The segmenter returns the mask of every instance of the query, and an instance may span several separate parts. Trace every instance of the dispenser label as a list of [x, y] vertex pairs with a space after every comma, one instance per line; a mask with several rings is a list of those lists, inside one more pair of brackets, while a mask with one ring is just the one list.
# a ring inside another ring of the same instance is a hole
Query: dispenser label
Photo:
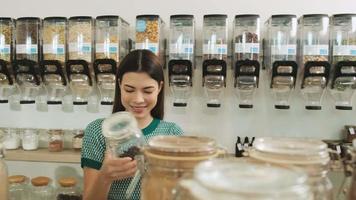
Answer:
[[65, 45], [61, 44], [43, 44], [43, 53], [46, 54], [51, 54], [64, 55], [65, 53]]
[[203, 47], [203, 54], [212, 54], [227, 55], [227, 44], [204, 44]]
[[336, 45], [338, 46], [333, 46], [333, 56], [356, 56], [356, 45]]
[[108, 43], [97, 43], [95, 47], [96, 47], [95, 51], [97, 52], [95, 53], [103, 53], [116, 54], [118, 52], [119, 46], [118, 44]]
[[329, 54], [329, 45], [305, 45], [303, 49], [304, 55], [315, 55], [328, 56]]
[[157, 55], [159, 51], [159, 44], [157, 43], [136, 43], [135, 48], [136, 49], [147, 49], [151, 51]]
[[194, 52], [194, 45], [192, 44], [184, 44], [172, 43], [171, 45], [170, 43], [169, 53], [172, 54], [193, 54]]
[[69, 52], [73, 52], [84, 53], [82, 54], [87, 53], [91, 53], [91, 43], [69, 43]]
[[10, 54], [10, 49], [11, 51], [10, 45], [6, 45], [2, 44], [1, 43], [0, 41], [0, 54]]
[[146, 28], [146, 21], [144, 20], [137, 20], [136, 23], [136, 31], [139, 32], [145, 32]]
[[271, 54], [274, 55], [296, 55], [297, 51], [297, 46], [294, 44], [290, 45], [271, 45]]
[[29, 45], [25, 44], [20, 44], [16, 45], [16, 54], [37, 54], [38, 52], [38, 48], [37, 44], [33, 44]]
[[258, 54], [260, 50], [260, 46], [259, 43], [235, 43], [235, 53], [251, 53]]

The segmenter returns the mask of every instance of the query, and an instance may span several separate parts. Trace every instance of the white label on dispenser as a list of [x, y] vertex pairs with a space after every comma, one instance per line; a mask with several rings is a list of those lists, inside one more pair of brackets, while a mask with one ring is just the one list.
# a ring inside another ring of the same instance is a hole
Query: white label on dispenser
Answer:
[[235, 43], [235, 53], [253, 53], [258, 54], [260, 50], [259, 51], [260, 47], [259, 43]]
[[97, 43], [95, 47], [96, 47], [95, 51], [97, 52], [95, 53], [112, 53], [116, 54], [117, 53], [119, 48], [119, 44], [109, 43], [110, 44], [106, 43]]
[[69, 43], [69, 52], [74, 52], [89, 53], [91, 52], [91, 43]]
[[38, 53], [38, 49], [37, 44], [25, 45], [27, 44], [17, 44], [16, 47], [16, 54], [36, 54]]
[[0, 54], [10, 54], [10, 45], [3, 44], [2, 45], [0, 41]]
[[171, 45], [170, 43], [169, 53], [172, 54], [193, 54], [194, 52], [194, 45], [189, 43], [185, 44], [172, 43]]
[[227, 44], [204, 44], [203, 47], [203, 54], [212, 54], [227, 55]]
[[329, 54], [329, 45], [305, 45], [303, 49], [304, 55], [315, 55], [328, 56]]
[[151, 51], [156, 54], [158, 54], [159, 50], [159, 44], [157, 43], [136, 43], [135, 48], [136, 49], [147, 49]]
[[336, 46], [337, 45], [333, 46], [333, 56], [356, 56], [356, 45], [338, 45]]
[[274, 55], [296, 55], [296, 50], [297, 48], [295, 44], [291, 44], [293, 45], [271, 45], [271, 54]]
[[64, 55], [65, 53], [65, 45], [61, 44], [43, 44], [43, 53], [46, 54], [51, 54]]

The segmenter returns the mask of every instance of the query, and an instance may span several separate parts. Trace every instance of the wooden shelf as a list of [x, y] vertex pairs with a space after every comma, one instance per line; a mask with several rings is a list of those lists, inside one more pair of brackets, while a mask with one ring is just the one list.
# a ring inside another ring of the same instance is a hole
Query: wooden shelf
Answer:
[[25, 151], [21, 149], [15, 150], [6, 150], [5, 155], [5, 160], [14, 161], [23, 161], [42, 162], [49, 162], [70, 163], [80, 163], [80, 152], [77, 152], [73, 150], [66, 149], [60, 152], [49, 152], [47, 148], [43, 148], [38, 150], [30, 151]]

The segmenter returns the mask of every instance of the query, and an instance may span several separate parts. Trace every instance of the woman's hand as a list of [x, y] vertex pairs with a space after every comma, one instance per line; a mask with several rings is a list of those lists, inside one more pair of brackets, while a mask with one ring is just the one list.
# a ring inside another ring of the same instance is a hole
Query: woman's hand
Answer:
[[107, 183], [110, 183], [116, 180], [122, 180], [131, 177], [133, 177], [135, 173], [137, 170], [137, 161], [133, 160], [129, 157], [119, 158], [115, 157], [111, 152], [107, 151], [101, 168], [100, 171], [100, 176], [103, 181]]

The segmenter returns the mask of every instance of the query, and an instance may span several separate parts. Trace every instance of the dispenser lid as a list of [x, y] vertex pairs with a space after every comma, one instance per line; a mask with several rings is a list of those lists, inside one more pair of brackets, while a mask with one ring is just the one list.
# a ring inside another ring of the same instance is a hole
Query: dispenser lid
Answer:
[[242, 197], [262, 197], [268, 199], [275, 197], [278, 199], [290, 199], [287, 197], [299, 197], [298, 199], [304, 199], [300, 197], [309, 197], [309, 188], [307, 182], [307, 177], [304, 172], [294, 169], [268, 165], [268, 164], [252, 162], [252, 161], [232, 159], [214, 159], [200, 163], [194, 170], [194, 178], [199, 184], [203, 186], [209, 191], [216, 191], [220, 193], [230, 194], [233, 197], [240, 197], [235, 199], [243, 199]]
[[117, 112], [113, 114], [104, 120], [102, 126], [102, 132], [105, 137], [118, 140], [126, 138], [132, 135], [132, 134], [136, 134], [139, 131], [137, 122], [135, 118], [131, 113], [124, 111], [120, 112]]
[[208, 137], [186, 136], [173, 136], [163, 135], [161, 136], [156, 136], [149, 140], [148, 146], [151, 151], [157, 151], [161, 153], [177, 153], [183, 155], [189, 155], [190, 153], [199, 154], [206, 154], [215, 153], [217, 149], [216, 141]]

